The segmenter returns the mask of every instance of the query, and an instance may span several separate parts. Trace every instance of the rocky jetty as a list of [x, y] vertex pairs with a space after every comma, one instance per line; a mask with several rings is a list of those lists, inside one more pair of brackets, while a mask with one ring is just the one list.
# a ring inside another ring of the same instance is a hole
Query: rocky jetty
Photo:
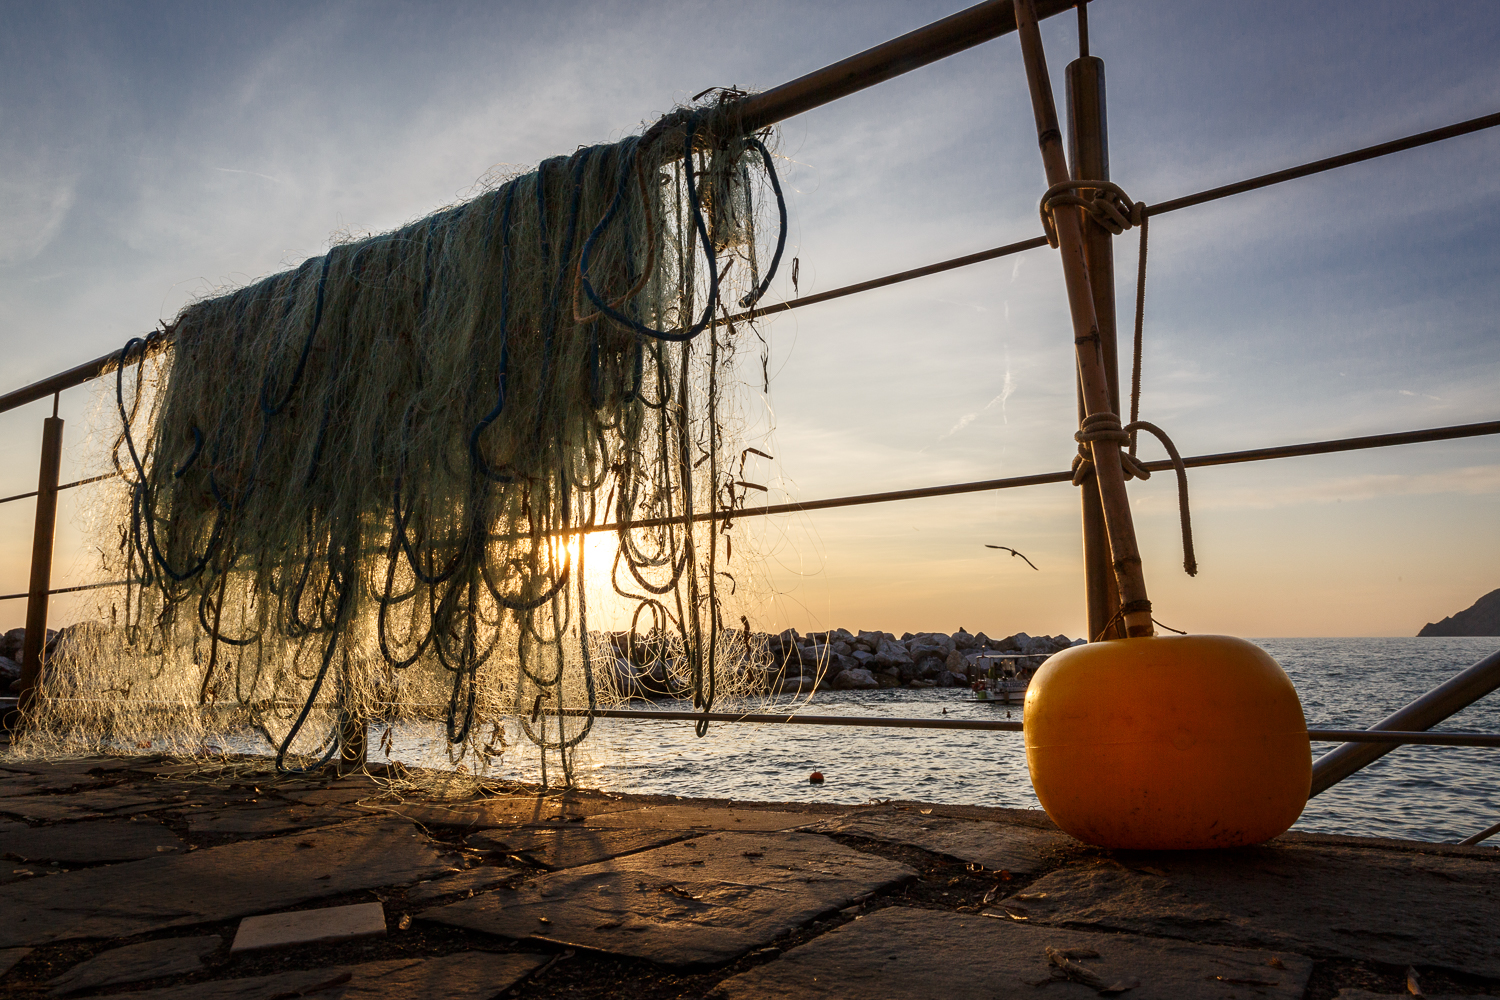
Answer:
[[[22, 663], [26, 628], [15, 628], [0, 634], [0, 694], [14, 693], [17, 689], [22, 671]], [[43, 665], [57, 653], [61, 644], [86, 626], [80, 625], [70, 625], [59, 630], [47, 629], [46, 642], [42, 652]]]
[[[16, 690], [22, 671], [22, 663], [26, 628], [14, 628], [0, 635], [0, 693], [11, 693]], [[54, 653], [61, 638], [61, 632], [48, 628], [46, 645], [43, 651], [44, 662]]]
[[1500, 636], [1500, 588], [1483, 596], [1470, 607], [1436, 623], [1427, 623], [1418, 633], [1418, 637], [1483, 636]]
[[[726, 632], [719, 647], [735, 654], [721, 657], [723, 668], [743, 676], [740, 688], [762, 693], [809, 693], [815, 689], [856, 690], [895, 688], [967, 687], [988, 669], [981, 657], [1007, 654], [1019, 660], [1022, 668], [1031, 671], [1055, 651], [1086, 642], [1061, 635], [1033, 637], [1023, 632], [997, 639], [961, 628], [955, 632], [894, 633], [838, 629], [801, 634], [792, 628], [777, 634]], [[614, 680], [621, 694], [636, 697], [676, 697], [685, 691], [684, 675], [669, 643], [625, 632], [606, 634], [603, 638], [614, 658]]]
[[769, 684], [778, 692], [806, 692], [816, 685], [841, 690], [903, 687], [916, 688], [967, 686], [986, 669], [978, 665], [979, 657], [1006, 654], [1026, 659], [1031, 669], [1041, 664], [1050, 654], [1085, 641], [1064, 636], [1031, 636], [1023, 632], [994, 640], [982, 632], [971, 634], [962, 628], [955, 632], [904, 633], [899, 639], [892, 633], [838, 629], [801, 635], [791, 629], [771, 637], [766, 647], [770, 658], [766, 666]]

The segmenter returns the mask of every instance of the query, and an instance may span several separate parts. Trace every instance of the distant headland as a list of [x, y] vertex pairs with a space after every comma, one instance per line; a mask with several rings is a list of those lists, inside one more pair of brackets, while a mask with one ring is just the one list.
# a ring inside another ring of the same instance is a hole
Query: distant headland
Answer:
[[1427, 623], [1418, 633], [1419, 637], [1464, 636], [1500, 636], [1500, 588], [1481, 597], [1470, 607], [1436, 623]]

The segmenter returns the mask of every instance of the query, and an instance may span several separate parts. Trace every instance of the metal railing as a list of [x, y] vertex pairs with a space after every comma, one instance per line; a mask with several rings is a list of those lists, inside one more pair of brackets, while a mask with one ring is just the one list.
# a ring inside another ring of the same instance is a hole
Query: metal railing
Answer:
[[[748, 129], [768, 126], [1016, 30], [1013, 0], [990, 0], [741, 102], [740, 113]], [[48, 601], [52, 595], [123, 585], [113, 581], [54, 589], [50, 587], [57, 493], [118, 476], [113, 473], [58, 484], [63, 421], [57, 415], [59, 393], [109, 372], [119, 355], [113, 352], [0, 396], [0, 414], [53, 395], [53, 415], [45, 419], [38, 489], [0, 499], [0, 504], [34, 498], [37, 502], [29, 591], [0, 596], [0, 601], [27, 597], [27, 640], [23, 656], [22, 699], [33, 689], [40, 671]], [[1430, 729], [1500, 686], [1500, 652], [1480, 661], [1368, 730], [1308, 729], [1310, 740], [1344, 744], [1316, 760], [1311, 795], [1315, 795], [1403, 744], [1500, 747], [1500, 734], [1435, 732]], [[1498, 126], [1500, 114], [1491, 114], [1151, 205], [1144, 214], [1155, 216]], [[846, 726], [1021, 732], [1020, 722], [793, 715], [578, 709], [559, 713], [631, 720]], [[1206, 467], [1500, 434], [1500, 420], [1190, 457], [1183, 462], [1187, 467]], [[820, 510], [1065, 482], [1073, 476], [1067, 471], [700, 513], [693, 520], [716, 520]], [[818, 304], [1039, 248], [1048, 242], [1039, 236], [752, 310], [732, 319], [750, 319]], [[1074, 0], [1035, 0], [1039, 17], [1051, 17], [1075, 6]], [[1473, 844], [1500, 831], [1499, 824], [1464, 842]], [[1143, 463], [1154, 472], [1172, 468], [1170, 461]], [[645, 527], [664, 522], [644, 519], [632, 525]], [[598, 525], [593, 531], [617, 530], [619, 525]]]

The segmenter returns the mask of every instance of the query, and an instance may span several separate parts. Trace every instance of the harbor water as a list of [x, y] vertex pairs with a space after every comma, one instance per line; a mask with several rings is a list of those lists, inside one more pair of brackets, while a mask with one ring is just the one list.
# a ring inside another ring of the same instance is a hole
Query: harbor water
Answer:
[[[1037, 809], [1027, 771], [1021, 735], [1012, 733], [738, 724], [714, 725], [702, 740], [694, 736], [692, 723], [600, 720], [578, 761], [576, 780], [582, 785], [624, 792], [728, 798], [745, 801], [818, 801], [848, 803], [892, 799]], [[1295, 828], [1300, 830], [1452, 842], [1500, 821], [1500, 750], [1430, 746], [1401, 747], [1310, 802]], [[1495, 638], [1267, 638], [1254, 640], [1278, 659], [1296, 684], [1310, 728], [1366, 728], [1497, 648]], [[811, 714], [935, 718], [1005, 719], [1006, 707], [972, 702], [966, 689], [819, 692], [810, 704], [800, 701], [795, 710]], [[1500, 694], [1493, 694], [1436, 728], [1500, 733]], [[536, 781], [535, 754], [517, 749], [504, 772]], [[807, 781], [814, 770], [827, 777], [821, 786]], [[1335, 745], [1319, 743], [1312, 750], [1319, 755]]]

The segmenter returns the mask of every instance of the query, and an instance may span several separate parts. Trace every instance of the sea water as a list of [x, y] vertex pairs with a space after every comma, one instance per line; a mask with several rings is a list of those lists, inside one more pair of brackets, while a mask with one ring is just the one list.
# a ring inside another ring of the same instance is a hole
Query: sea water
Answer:
[[[725, 798], [744, 801], [809, 801], [859, 803], [889, 798], [942, 803], [1038, 808], [1026, 767], [1022, 737], [1015, 733], [716, 723], [701, 740], [688, 722], [599, 720], [576, 764], [575, 781], [584, 786], [625, 792]], [[1411, 746], [1399, 748], [1310, 801], [1295, 829], [1447, 842], [1462, 839], [1500, 820], [1500, 749]], [[1267, 638], [1254, 640], [1278, 659], [1296, 684], [1311, 728], [1366, 728], [1499, 647], [1496, 638]], [[800, 700], [795, 709], [805, 714], [990, 720], [1007, 718], [1006, 707], [973, 702], [967, 689], [890, 690], [861, 692], [818, 692], [810, 703]], [[1491, 695], [1435, 728], [1500, 733], [1500, 694]], [[537, 781], [536, 754], [515, 747], [505, 772]], [[826, 776], [821, 786], [808, 783], [813, 770]], [[1327, 752], [1336, 744], [1317, 743], [1313, 753]]]

